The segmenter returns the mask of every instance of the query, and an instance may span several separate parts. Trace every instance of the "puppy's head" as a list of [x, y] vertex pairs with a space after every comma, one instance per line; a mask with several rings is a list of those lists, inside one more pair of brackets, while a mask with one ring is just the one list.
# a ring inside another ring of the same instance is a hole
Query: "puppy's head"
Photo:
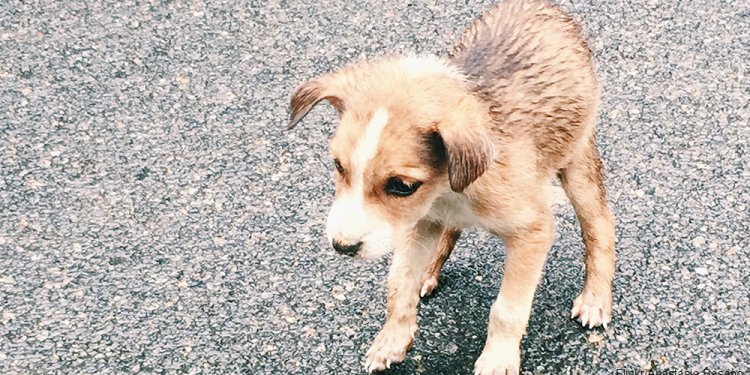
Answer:
[[427, 215], [436, 198], [451, 190], [460, 192], [485, 172], [493, 159], [493, 146], [486, 132], [488, 110], [485, 104], [469, 93], [462, 74], [447, 63], [435, 58], [400, 57], [389, 58], [348, 66], [301, 85], [292, 95], [290, 128], [294, 127], [314, 105], [323, 100], [330, 102], [339, 112], [340, 122], [330, 147], [335, 169], [336, 195], [328, 217], [327, 234], [334, 248], [343, 254], [365, 258], [375, 258], [391, 251], [410, 235], [416, 223]]

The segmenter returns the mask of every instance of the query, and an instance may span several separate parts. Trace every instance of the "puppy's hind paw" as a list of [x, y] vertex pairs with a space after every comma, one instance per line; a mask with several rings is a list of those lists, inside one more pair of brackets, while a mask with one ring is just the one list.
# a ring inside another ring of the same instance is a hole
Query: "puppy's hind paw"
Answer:
[[574, 301], [571, 311], [571, 318], [578, 317], [581, 323], [584, 327], [593, 328], [601, 325], [606, 329], [609, 322], [611, 321], [612, 311], [611, 293], [605, 293], [597, 294], [584, 290]]
[[520, 351], [509, 346], [502, 349], [494, 350], [486, 348], [485, 349], [476, 362], [473, 374], [476, 375], [518, 375], [520, 372]]

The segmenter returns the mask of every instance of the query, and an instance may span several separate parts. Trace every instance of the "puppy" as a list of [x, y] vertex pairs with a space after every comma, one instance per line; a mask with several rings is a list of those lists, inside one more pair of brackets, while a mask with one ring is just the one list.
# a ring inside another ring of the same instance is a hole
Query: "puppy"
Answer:
[[578, 24], [557, 7], [540, 0], [506, 0], [487, 12], [467, 30], [448, 58], [403, 56], [384, 57], [348, 66], [299, 86], [291, 97], [291, 129], [319, 102], [325, 99], [339, 111], [340, 123], [331, 144], [337, 192], [327, 221], [327, 234], [334, 249], [343, 255], [371, 259], [394, 252], [388, 279], [387, 320], [366, 355], [366, 370], [379, 371], [403, 361], [417, 330], [417, 303], [435, 289], [443, 265], [464, 228], [481, 227], [502, 239], [507, 252], [502, 284], [490, 314], [486, 344], [475, 365], [475, 374], [515, 374], [520, 372], [520, 340], [525, 331], [537, 285], [554, 236], [554, 220], [543, 190], [553, 175], [559, 177], [580, 221], [585, 247], [586, 273], [582, 291], [573, 302], [572, 317], [578, 317], [585, 327], [606, 325], [611, 318], [615, 231], [614, 218], [606, 203], [601, 163], [594, 137], [599, 92], [589, 49]]

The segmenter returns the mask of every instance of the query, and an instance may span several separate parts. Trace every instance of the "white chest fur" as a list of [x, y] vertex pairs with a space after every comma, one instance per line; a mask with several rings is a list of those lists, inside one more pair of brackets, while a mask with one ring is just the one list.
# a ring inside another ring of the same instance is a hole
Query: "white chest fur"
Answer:
[[482, 227], [482, 219], [473, 211], [471, 203], [468, 198], [464, 195], [452, 192], [449, 192], [437, 199], [428, 213], [426, 219], [437, 222], [449, 227], [458, 229], [474, 227]]

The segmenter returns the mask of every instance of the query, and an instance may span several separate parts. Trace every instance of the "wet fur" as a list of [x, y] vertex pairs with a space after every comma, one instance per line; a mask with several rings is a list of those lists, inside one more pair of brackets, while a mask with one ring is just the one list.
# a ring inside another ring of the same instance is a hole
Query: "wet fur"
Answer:
[[[367, 370], [381, 370], [404, 359], [416, 331], [416, 310], [420, 295], [430, 294], [437, 285], [440, 270], [464, 227], [481, 227], [503, 239], [507, 252], [503, 282], [491, 312], [485, 349], [475, 365], [477, 374], [520, 372], [520, 341], [528, 320], [534, 293], [553, 238], [554, 223], [543, 189], [551, 178], [558, 175], [580, 221], [586, 250], [586, 276], [582, 292], [574, 302], [572, 314], [588, 326], [606, 325], [611, 316], [611, 287], [614, 270], [614, 219], [606, 203], [601, 161], [597, 152], [594, 132], [599, 94], [589, 49], [578, 24], [556, 6], [538, 0], [507, 0], [497, 5], [469, 27], [448, 58], [391, 56], [350, 65], [300, 86], [292, 96], [292, 128], [318, 101], [329, 100], [340, 113], [341, 123], [331, 144], [332, 154], [346, 166], [373, 113], [387, 108], [389, 119], [378, 139], [378, 151], [361, 172], [365, 183], [365, 203], [374, 218], [392, 225], [394, 258], [389, 277], [389, 293], [386, 323], [367, 355]], [[392, 175], [418, 176], [423, 184], [410, 199], [392, 198], [381, 191], [384, 182]], [[346, 174], [337, 176], [337, 196], [346, 194], [352, 187]]]

